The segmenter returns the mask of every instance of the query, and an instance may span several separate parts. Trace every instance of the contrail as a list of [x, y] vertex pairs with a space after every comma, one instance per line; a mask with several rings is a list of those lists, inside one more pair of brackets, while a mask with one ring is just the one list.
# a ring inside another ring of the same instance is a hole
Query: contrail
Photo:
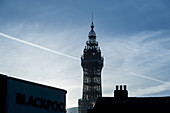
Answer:
[[23, 43], [27, 45], [29, 45], [43, 50], [53, 53], [63, 56], [76, 60], [80, 61], [79, 60], [81, 59], [68, 55], [58, 51], [47, 48], [33, 43], [19, 39], [19, 38], [14, 37], [1, 33], [0, 32], [0, 36], [2, 36], [9, 39], [14, 40], [18, 42]]
[[[68, 58], [69, 58], [80, 61], [80, 59], [76, 57], [68, 55], [58, 51], [47, 48], [33, 43], [23, 40], [22, 40], [18, 38], [7, 35], [3, 33], [0, 33], [0, 36], [2, 36], [9, 39], [19, 42], [24, 44], [29, 45], [33, 47], [35, 47], [49, 52], [54, 53], [59, 55], [64, 56]], [[170, 84], [161, 80], [156, 79], [151, 77], [149, 77], [142, 75], [134, 73], [129, 73], [131, 74], [135, 76], [136, 76], [148, 79], [158, 82], [165, 84]], [[110, 67], [106, 66], [107, 69], [112, 69]]]
[[158, 82], [165, 84], [170, 84], [164, 81], [160, 80], [150, 77], [138, 74], [134, 73], [129, 73], [131, 74], [135, 76], [136, 76], [148, 79]]

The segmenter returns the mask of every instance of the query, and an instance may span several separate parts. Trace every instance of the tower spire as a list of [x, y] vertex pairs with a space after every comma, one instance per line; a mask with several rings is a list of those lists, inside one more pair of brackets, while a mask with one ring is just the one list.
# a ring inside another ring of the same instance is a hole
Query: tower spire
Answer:
[[92, 13], [92, 24], [93, 22], [93, 11]]
[[93, 22], [93, 11], [92, 13], [92, 21], [91, 25], [91, 29], [92, 31], [94, 27]]
[[92, 20], [91, 27], [91, 31], [89, 33], [89, 38], [93, 38], [91, 37], [95, 38], [96, 36], [96, 34], [94, 30], [93, 17], [93, 11], [92, 13]]

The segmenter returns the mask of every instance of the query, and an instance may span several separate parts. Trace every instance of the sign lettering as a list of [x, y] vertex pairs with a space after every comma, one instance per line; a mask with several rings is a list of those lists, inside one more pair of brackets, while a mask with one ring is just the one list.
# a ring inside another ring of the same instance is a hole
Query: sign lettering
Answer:
[[63, 102], [60, 102], [60, 103], [56, 101], [54, 101], [47, 99], [38, 97], [28, 96], [26, 100], [26, 96], [25, 94], [17, 93], [16, 96], [16, 103], [19, 104], [30, 106], [34, 106], [33, 107], [46, 109], [49, 110], [47, 109], [52, 109], [53, 111], [57, 111], [64, 112], [65, 110], [65, 106]]

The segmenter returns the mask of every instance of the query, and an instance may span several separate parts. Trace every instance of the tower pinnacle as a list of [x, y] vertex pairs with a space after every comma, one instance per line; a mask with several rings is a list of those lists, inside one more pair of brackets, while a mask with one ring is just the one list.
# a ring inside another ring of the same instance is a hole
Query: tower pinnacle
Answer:
[[91, 31], [89, 33], [89, 38], [95, 38], [96, 36], [96, 32], [95, 34], [94, 27], [93, 23], [92, 21], [91, 27]]

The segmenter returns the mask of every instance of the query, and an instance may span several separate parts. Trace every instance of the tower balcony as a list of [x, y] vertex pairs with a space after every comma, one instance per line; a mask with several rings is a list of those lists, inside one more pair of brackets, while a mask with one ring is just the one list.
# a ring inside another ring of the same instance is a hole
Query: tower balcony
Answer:
[[89, 60], [85, 59], [82, 59], [81, 62], [82, 67], [103, 67], [103, 60], [99, 59], [100, 60], [96, 59], [87, 59]]
[[87, 40], [86, 45], [91, 46], [98, 46], [98, 42], [94, 41], [88, 41]]

